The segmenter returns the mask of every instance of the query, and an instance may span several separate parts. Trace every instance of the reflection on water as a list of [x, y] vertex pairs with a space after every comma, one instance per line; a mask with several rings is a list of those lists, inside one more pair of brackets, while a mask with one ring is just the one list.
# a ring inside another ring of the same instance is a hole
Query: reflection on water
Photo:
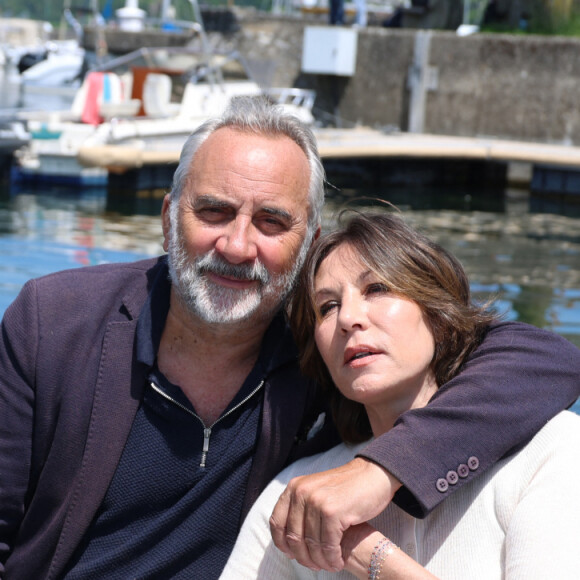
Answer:
[[[410, 222], [457, 255], [467, 269], [475, 296], [483, 299], [491, 294], [498, 297], [498, 305], [510, 317], [553, 329], [580, 345], [580, 219], [555, 214], [530, 212], [530, 200], [527, 196], [509, 195], [501, 197], [500, 207], [494, 202], [496, 211], [476, 211], [465, 207], [473, 202], [465, 196], [434, 196], [433, 192], [410, 192], [404, 193], [390, 190], [391, 198]], [[108, 193], [103, 189], [72, 190], [54, 189], [28, 190], [9, 193], [6, 189], [0, 197], [0, 238], [2, 311], [25, 279], [59, 269], [117, 260], [129, 260], [163, 253], [160, 214], [163, 191], [136, 194]], [[332, 228], [339, 209], [346, 207], [360, 208], [378, 204], [368, 194], [365, 201], [353, 201], [352, 192], [330, 193], [324, 216], [324, 229]]]
[[20, 288], [28, 279], [66, 268], [118, 261], [128, 261], [162, 253], [162, 241], [159, 215], [162, 201], [156, 195], [143, 199], [132, 197], [109, 200], [106, 190], [85, 190], [81, 192], [59, 189], [28, 190], [10, 194], [5, 188], [0, 197], [0, 315], [14, 298]]
[[24, 192], [19, 192], [5, 200], [1, 207], [11, 224], [7, 227], [3, 218], [0, 224], [0, 234], [11, 233], [24, 237], [72, 243], [90, 249], [101, 248], [132, 251], [147, 255], [155, 254], [161, 251], [161, 233], [159, 217], [162, 197], [150, 197], [143, 199], [135, 197], [120, 197], [111, 199], [103, 189], [87, 189], [80, 192], [60, 189], [48, 189], [41, 192], [28, 190]]
[[[531, 197], [521, 192], [509, 191], [494, 201], [494, 211], [473, 210], [475, 193], [461, 196], [456, 192], [452, 195], [438, 198], [432, 193], [415, 195], [407, 189], [406, 193], [394, 191], [390, 197], [403, 212], [408, 221], [451, 251], [460, 259], [469, 275], [475, 297], [484, 301], [491, 295], [497, 299], [497, 306], [508, 318], [521, 320], [556, 331], [580, 346], [580, 219], [549, 213], [533, 213]], [[341, 204], [348, 203], [348, 196], [334, 197]], [[327, 227], [333, 223], [335, 216], [330, 215]], [[354, 207], [360, 207], [362, 203], [356, 202]]]
[[[497, 298], [497, 306], [509, 319], [520, 320], [553, 330], [580, 346], [580, 218], [554, 213], [554, 203], [545, 211], [526, 195], [509, 193], [499, 197], [490, 195], [486, 203], [474, 199], [477, 193], [443, 195], [439, 192], [415, 191], [407, 187], [405, 191], [389, 190], [390, 198], [410, 222], [457, 255], [467, 269], [475, 297], [483, 300], [492, 295]], [[67, 191], [60, 189], [11, 192], [0, 189], [0, 313], [4, 311], [27, 279], [61, 269], [114, 261], [126, 261], [163, 253], [160, 214], [163, 191], [145, 192], [137, 195], [109, 194], [104, 190]], [[330, 192], [324, 216], [324, 229], [330, 229], [335, 222], [338, 211], [345, 206], [359, 208], [370, 205], [370, 201], [353, 201], [354, 192]], [[367, 199], [376, 196], [367, 192]]]

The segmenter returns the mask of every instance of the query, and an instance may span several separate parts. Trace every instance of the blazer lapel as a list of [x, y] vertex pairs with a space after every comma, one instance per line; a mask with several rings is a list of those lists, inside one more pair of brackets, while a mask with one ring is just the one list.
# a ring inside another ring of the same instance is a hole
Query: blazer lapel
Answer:
[[262, 490], [285, 465], [300, 425], [306, 402], [306, 391], [304, 387], [305, 381], [300, 375], [296, 365], [290, 365], [281, 372], [267, 381], [264, 396], [261, 429], [255, 455], [254, 456], [244, 499], [242, 514], [242, 521]]
[[147, 369], [135, 360], [133, 354], [136, 320], [128, 322], [113, 322], [109, 324], [104, 338], [101, 360], [83, 461], [75, 486], [49, 573], [50, 578], [57, 577], [62, 573], [94, 517], [105, 495], [121, 456], [143, 393]]

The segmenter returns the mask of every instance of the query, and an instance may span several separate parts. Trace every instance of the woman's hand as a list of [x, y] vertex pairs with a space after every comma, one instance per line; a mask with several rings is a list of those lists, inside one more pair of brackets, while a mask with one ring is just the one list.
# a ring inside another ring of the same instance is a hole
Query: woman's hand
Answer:
[[390, 502], [395, 492], [402, 484], [377, 464], [362, 458], [356, 458], [343, 466], [323, 472], [293, 479], [282, 494], [270, 518], [270, 528], [275, 545], [289, 557], [310, 569], [341, 570], [345, 565], [342, 546], [343, 535], [351, 527], [365, 522], [382, 512]]
[[367, 580], [369, 576], [368, 570], [371, 557], [374, 549], [384, 536], [368, 524], [365, 523], [350, 527], [343, 536], [342, 547], [342, 556], [345, 564], [344, 569], [348, 571], [361, 580]]
[[[382, 580], [437, 580], [434, 576], [395, 545], [382, 534], [366, 523], [348, 528], [343, 537], [342, 547], [345, 569], [361, 580], [367, 580], [372, 577]], [[369, 569], [372, 560], [374, 562], [373, 577]]]

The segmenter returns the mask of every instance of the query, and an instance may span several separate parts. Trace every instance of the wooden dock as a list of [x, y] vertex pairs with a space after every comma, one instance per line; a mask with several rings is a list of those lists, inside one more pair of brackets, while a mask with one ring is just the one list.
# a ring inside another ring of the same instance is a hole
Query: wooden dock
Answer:
[[384, 133], [368, 128], [354, 129], [321, 129], [316, 131], [320, 153], [323, 158], [368, 157], [398, 157], [476, 159], [504, 162], [522, 162], [536, 164], [546, 164], [580, 168], [580, 147], [554, 144], [546, 144], [503, 140], [494, 138], [476, 137], [463, 137], [405, 133]]
[[[580, 168], [580, 147], [564, 145], [535, 143], [480, 137], [462, 137], [404, 133], [384, 133], [370, 128], [361, 127], [350, 129], [338, 129], [332, 128], [315, 130], [321, 158], [408, 157], [421, 158], [476, 159], [503, 162], [519, 162]], [[107, 167], [115, 171], [138, 168], [144, 165], [178, 163], [180, 147], [152, 150], [129, 145], [102, 145], [104, 146], [84, 147], [79, 151], [78, 158], [82, 165], [97, 167]]]
[[[533, 192], [580, 196], [580, 147], [557, 144], [546, 144], [478, 137], [474, 138], [393, 132], [389, 133], [363, 127], [351, 129], [315, 129], [320, 153], [323, 160], [396, 159], [475, 161], [506, 164], [507, 182], [515, 186], [529, 188]], [[156, 144], [156, 150], [145, 145], [107, 145], [81, 148], [77, 157], [82, 166], [107, 168], [111, 177], [122, 182], [122, 174], [141, 183], [157, 183], [159, 170], [164, 169], [162, 180], [169, 181], [167, 170], [177, 164], [183, 140], [168, 140], [165, 149], [162, 140]]]

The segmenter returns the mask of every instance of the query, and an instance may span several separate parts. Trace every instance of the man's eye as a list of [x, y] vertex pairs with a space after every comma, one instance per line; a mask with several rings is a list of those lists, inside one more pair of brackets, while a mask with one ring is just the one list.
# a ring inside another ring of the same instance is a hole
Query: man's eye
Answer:
[[218, 221], [222, 219], [228, 215], [228, 211], [224, 208], [216, 207], [210, 207], [206, 208], [197, 209], [196, 213], [200, 218], [209, 221]]
[[261, 217], [257, 222], [258, 226], [264, 233], [269, 234], [277, 234], [288, 230], [286, 224], [279, 219], [274, 217]]

